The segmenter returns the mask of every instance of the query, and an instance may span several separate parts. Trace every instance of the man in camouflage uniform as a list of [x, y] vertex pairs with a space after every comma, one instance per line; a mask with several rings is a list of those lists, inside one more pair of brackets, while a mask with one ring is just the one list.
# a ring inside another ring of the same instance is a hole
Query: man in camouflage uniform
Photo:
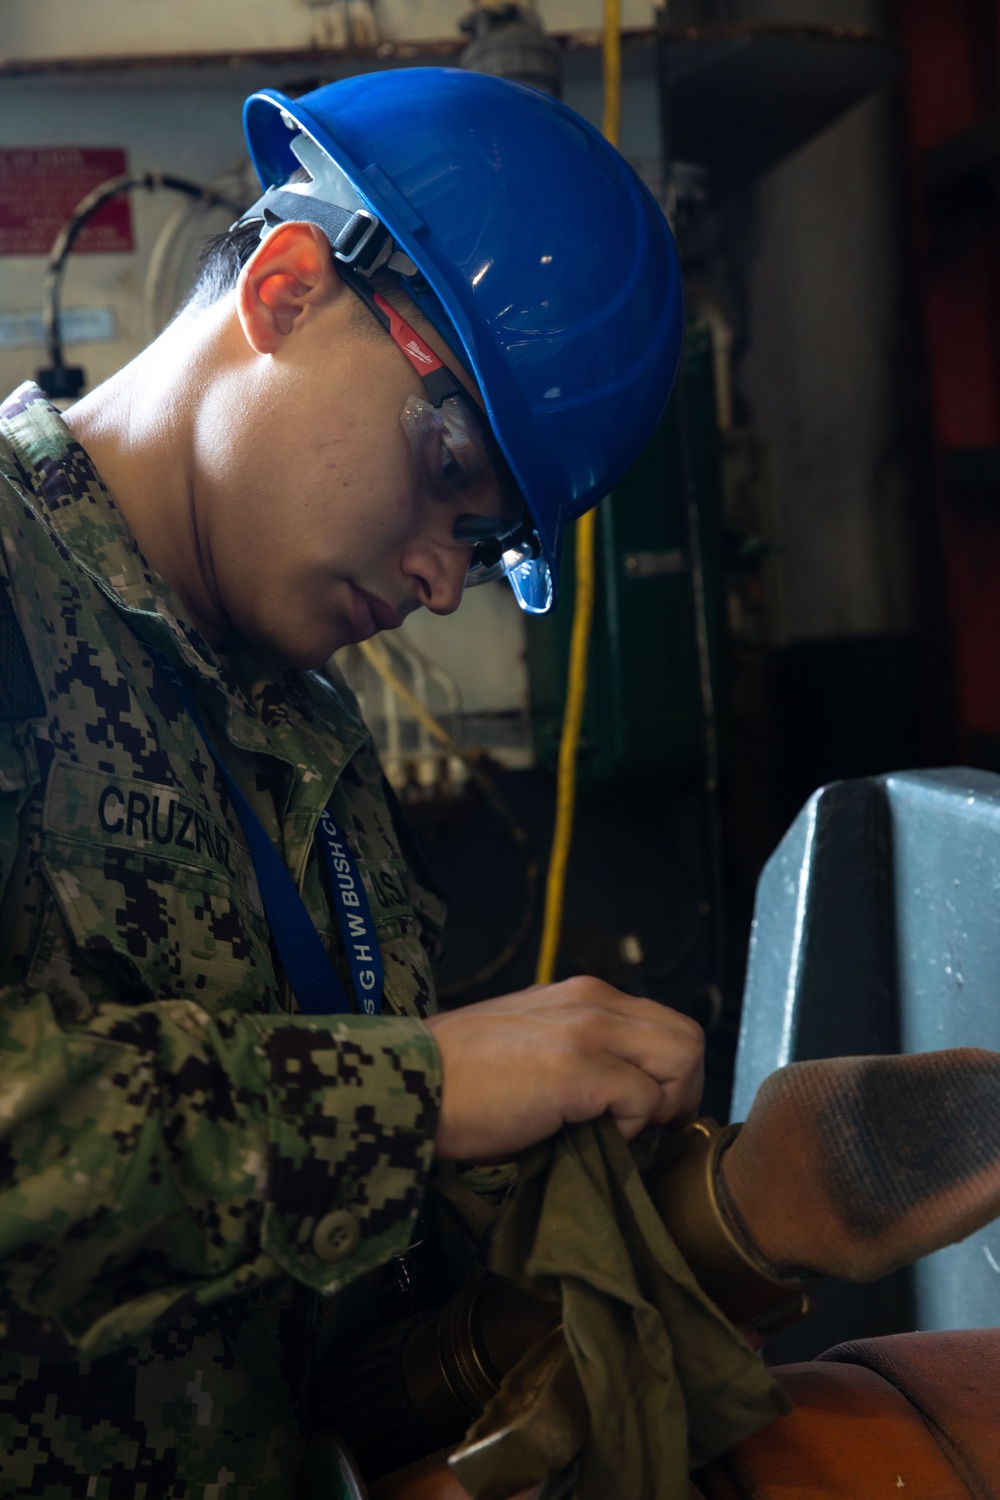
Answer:
[[[348, 695], [317, 670], [335, 649], [424, 606], [445, 614], [458, 607], [470, 550], [446, 539], [408, 470], [398, 415], [419, 379], [334, 270], [328, 242], [314, 224], [288, 224], [244, 249], [227, 287], [206, 281], [189, 307], [149, 350], [62, 417], [28, 384], [0, 408], [0, 1488], [2, 1496], [233, 1500], [294, 1495], [303, 1469], [306, 1395], [315, 1361], [332, 1336], [378, 1318], [378, 1270], [407, 1248], [433, 1158], [503, 1159], [571, 1121], [611, 1110], [628, 1135], [697, 1104], [701, 1037], [685, 1019], [586, 979], [436, 1017], [431, 967], [444, 915], [432, 883], [408, 849], [368, 733]], [[185, 682], [225, 763], [282, 857], [349, 993], [350, 977], [313, 835], [327, 805], [352, 845], [373, 912], [386, 976], [382, 1015], [303, 1016], [277, 965], [247, 840], [218, 767], [180, 699], [172, 669]], [[462, 510], [497, 503], [472, 493]], [[421, 328], [443, 359], [445, 341]]]

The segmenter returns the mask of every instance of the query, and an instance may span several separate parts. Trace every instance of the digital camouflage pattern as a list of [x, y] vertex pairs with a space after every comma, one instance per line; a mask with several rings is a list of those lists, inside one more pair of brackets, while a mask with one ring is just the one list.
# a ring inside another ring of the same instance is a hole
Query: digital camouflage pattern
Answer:
[[[403, 859], [371, 741], [349, 698], [317, 674], [290, 672], [255, 655], [219, 657], [183, 619], [181, 603], [148, 568], [86, 454], [35, 386], [25, 385], [0, 408], [0, 678], [0, 1028], [0, 1493], [6, 1496], [235, 1500], [293, 1496], [304, 1457], [303, 1398], [334, 1294], [332, 1312], [363, 1319], [378, 1269], [407, 1247], [429, 1169], [440, 1088], [436, 1047], [420, 1021], [434, 1006], [429, 954], [440, 936], [441, 906]], [[298, 1014], [276, 974], [252, 865], [223, 783], [153, 651], [187, 674], [217, 745], [286, 861], [351, 995], [352, 991], [312, 834], [326, 802], [353, 842], [375, 917], [385, 971], [384, 1017], [309, 1018]]]

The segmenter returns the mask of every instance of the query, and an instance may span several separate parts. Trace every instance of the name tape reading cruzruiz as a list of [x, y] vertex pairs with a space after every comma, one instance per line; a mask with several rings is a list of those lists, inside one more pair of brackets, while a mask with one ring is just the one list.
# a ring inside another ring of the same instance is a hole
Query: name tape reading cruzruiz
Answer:
[[327, 868], [342, 936], [355, 990], [364, 1013], [374, 1015], [380, 1012], [383, 986], [383, 971], [371, 910], [363, 883], [350, 849], [328, 809], [324, 809], [320, 819], [321, 847]]
[[229, 837], [213, 822], [173, 795], [126, 790], [112, 783], [105, 786], [98, 799], [98, 819], [100, 826], [106, 833], [119, 835], [142, 846], [155, 845], [207, 856], [230, 875], [234, 875]]

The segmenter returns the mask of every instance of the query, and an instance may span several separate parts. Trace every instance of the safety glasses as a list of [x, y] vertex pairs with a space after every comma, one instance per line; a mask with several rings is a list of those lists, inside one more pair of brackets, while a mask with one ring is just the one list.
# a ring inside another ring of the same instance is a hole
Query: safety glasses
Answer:
[[[440, 541], [470, 549], [466, 587], [506, 576], [523, 610], [544, 615], [551, 607], [554, 593], [552, 577], [531, 514], [511, 474], [487, 418], [459, 380], [372, 285], [369, 278], [401, 253], [386, 229], [348, 188], [352, 208], [342, 206], [343, 182], [329, 187], [329, 201], [299, 185], [268, 188], [243, 216], [240, 224], [261, 223], [261, 238], [279, 224], [301, 220], [317, 224], [327, 236], [338, 273], [373, 312], [422, 381], [426, 400], [410, 398], [400, 420], [426, 484], [455, 501], [471, 488], [467, 468], [476, 466], [493, 493], [501, 497], [498, 516], [462, 511], [457, 504], [434, 510], [432, 524]], [[301, 132], [291, 147], [312, 181], [324, 181], [334, 164]], [[414, 264], [402, 255], [409, 269], [397, 272], [404, 279], [415, 274]]]
[[459, 511], [445, 536], [439, 532], [436, 539], [447, 544], [472, 549], [465, 587], [472, 587], [510, 573], [539, 556], [541, 550], [525, 506], [485, 414], [460, 381], [390, 303], [360, 276], [348, 275], [349, 284], [372, 311], [421, 380], [425, 397], [410, 396], [399, 418], [428, 492], [453, 505], [475, 490], [488, 491], [499, 499], [499, 515]]

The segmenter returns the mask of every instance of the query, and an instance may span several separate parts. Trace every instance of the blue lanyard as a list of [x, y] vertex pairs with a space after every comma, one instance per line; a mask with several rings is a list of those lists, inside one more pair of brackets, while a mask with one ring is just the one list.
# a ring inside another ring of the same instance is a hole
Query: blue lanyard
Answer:
[[370, 906], [360, 874], [346, 839], [338, 829], [329, 808], [324, 808], [318, 827], [320, 848], [324, 859], [355, 991], [363, 1011], [371, 1015], [380, 1014], [383, 986], [383, 970]]
[[[308, 1014], [353, 1013], [353, 1009], [303, 901], [283, 861], [232, 774], [214, 748], [187, 683], [165, 657], [157, 657], [224, 780], [244, 834], [254, 866], [263, 905], [288, 983], [301, 1011]], [[331, 891], [357, 997], [364, 1014], [378, 1015], [382, 1009], [383, 971], [370, 905], [354, 856], [328, 808], [323, 810], [318, 827], [319, 845], [329, 877]]]

